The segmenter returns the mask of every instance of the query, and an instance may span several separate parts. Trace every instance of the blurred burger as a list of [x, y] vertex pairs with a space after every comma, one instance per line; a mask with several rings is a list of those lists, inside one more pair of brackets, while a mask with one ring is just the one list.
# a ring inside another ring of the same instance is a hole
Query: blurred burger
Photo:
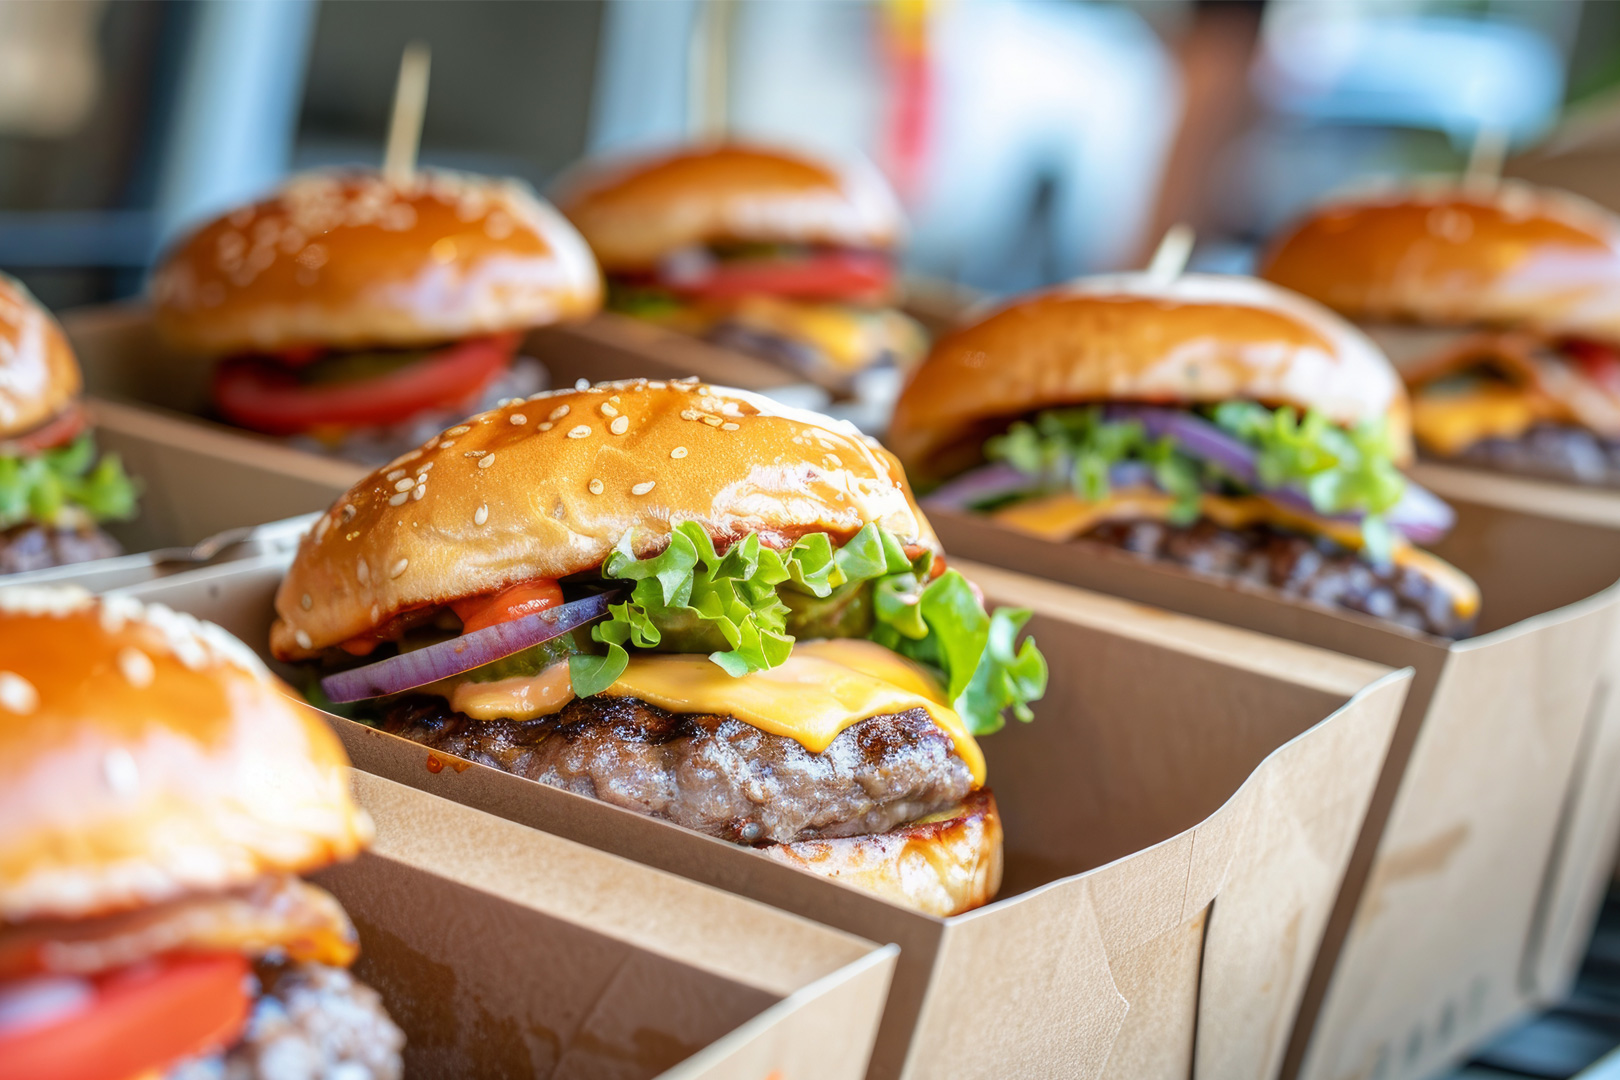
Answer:
[[857, 373], [881, 363], [913, 363], [927, 347], [921, 327], [891, 306], [895, 298], [893, 253], [902, 226], [898, 202], [880, 175], [868, 168], [838, 166], [803, 154], [738, 144], [695, 147], [624, 162], [585, 165], [560, 184], [559, 205], [589, 241], [608, 278], [608, 307], [782, 364], [834, 391], [847, 391]]
[[1509, 181], [1481, 188], [1448, 181], [1428, 183], [1327, 203], [1276, 242], [1264, 260], [1264, 276], [1324, 303], [1358, 322], [1389, 353], [1413, 390], [1413, 429], [1421, 449], [1434, 458], [1571, 482], [1620, 486], [1620, 219], [1596, 205], [1568, 194]]
[[137, 487], [125, 474], [117, 454], [98, 456], [80, 397], [81, 378], [74, 352], [60, 326], [18, 281], [0, 273], [0, 576], [119, 555], [121, 546], [98, 527], [101, 522], [133, 518], [137, 502]]
[[362, 481], [315, 524], [278, 592], [270, 647], [281, 660], [312, 662], [331, 701], [359, 703], [358, 718], [446, 752], [726, 839], [939, 915], [984, 904], [1000, 883], [1001, 831], [975, 736], [1000, 728], [1004, 709], [1029, 720], [1028, 703], [1044, 692], [1046, 664], [1031, 642], [1014, 646], [1027, 612], [986, 612], [972, 585], [946, 566], [894, 460], [851, 427], [738, 391], [689, 383], [633, 381], [549, 394], [474, 417]]
[[1415, 545], [1439, 540], [1452, 524], [1451, 509], [1400, 473], [1411, 454], [1406, 395], [1393, 369], [1367, 338], [1317, 304], [1250, 278], [1188, 275], [1172, 281], [1125, 275], [1094, 278], [1011, 302], [983, 321], [941, 339], [900, 396], [888, 440], [918, 483], [938, 485], [925, 505], [985, 513], [1008, 527], [1056, 541], [1081, 539], [1324, 605], [1359, 611], [1439, 636], [1466, 634], [1478, 607], [1477, 589], [1464, 574]]
[[78, 589], [0, 589], [0, 861], [0, 1076], [8, 1080], [110, 1080], [120, 1078], [268, 1080], [294, 1075], [386, 1080], [400, 1077], [402, 1037], [373, 992], [347, 973], [357, 949], [355, 930], [335, 898], [295, 876], [354, 855], [370, 836], [370, 822], [350, 798], [343, 751], [319, 716], [291, 698], [243, 645], [213, 625], [126, 599], [94, 600]]
[[218, 415], [234, 424], [362, 461], [382, 462], [471, 411], [544, 389], [546, 373], [534, 359], [516, 359], [521, 336], [530, 328], [592, 313], [600, 303], [600, 276], [587, 248], [567, 221], [518, 182], [438, 171], [420, 171], [402, 186], [372, 172], [348, 171], [298, 175], [272, 197], [205, 224], [167, 253], [152, 278], [157, 330], [177, 350], [219, 359], [211, 392]]

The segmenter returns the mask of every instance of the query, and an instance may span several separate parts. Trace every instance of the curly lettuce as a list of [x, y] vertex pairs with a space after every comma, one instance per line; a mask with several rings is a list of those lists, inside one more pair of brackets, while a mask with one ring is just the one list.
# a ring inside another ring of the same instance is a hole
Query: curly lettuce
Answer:
[[98, 458], [91, 435], [85, 434], [66, 446], [23, 455], [0, 457], [0, 530], [30, 522], [53, 526], [70, 510], [95, 521], [126, 520], [135, 515], [138, 493], [137, 484], [126, 474], [116, 453]]
[[674, 527], [668, 546], [657, 555], [637, 560], [628, 534], [604, 563], [603, 578], [631, 583], [629, 598], [610, 606], [608, 618], [592, 627], [591, 637], [606, 648], [602, 654], [571, 656], [570, 675], [575, 693], [583, 697], [604, 691], [625, 672], [631, 648], [705, 653], [733, 677], [776, 667], [786, 660], [797, 637], [866, 637], [937, 670], [953, 704], [973, 734], [1000, 729], [1004, 710], [1025, 721], [1033, 718], [1028, 704], [1045, 692], [1047, 665], [1032, 641], [1015, 641], [1030, 613], [1009, 609], [987, 614], [965, 579], [953, 570], [931, 578], [932, 552], [909, 558], [899, 538], [871, 524], [835, 550], [826, 534], [808, 534], [780, 553], [764, 546], [752, 534], [720, 554], [701, 524], [685, 521]]

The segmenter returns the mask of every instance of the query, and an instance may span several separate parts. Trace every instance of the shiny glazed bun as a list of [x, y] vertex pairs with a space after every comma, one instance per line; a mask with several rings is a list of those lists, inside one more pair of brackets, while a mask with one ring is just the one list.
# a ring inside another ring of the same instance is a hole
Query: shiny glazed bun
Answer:
[[1411, 460], [1408, 400], [1397, 373], [1367, 336], [1320, 305], [1261, 281], [1244, 277], [1189, 274], [1167, 282], [1139, 274], [1094, 277], [1014, 301], [978, 323], [942, 337], [910, 379], [897, 404], [886, 440], [915, 477], [939, 478], [940, 456], [978, 445], [1013, 419], [1042, 409], [1107, 401], [1201, 404], [1241, 399], [1322, 411], [1332, 422], [1347, 425], [1387, 416], [1399, 464]]
[[955, 811], [881, 833], [831, 839], [804, 840], [760, 849], [768, 857], [803, 870], [825, 876], [926, 914], [947, 917], [987, 904], [1000, 888], [1003, 866], [1003, 832], [992, 793], [980, 788]]
[[899, 205], [884, 179], [871, 167], [838, 165], [795, 152], [748, 145], [724, 144], [693, 147], [625, 161], [588, 164], [564, 179], [557, 190], [558, 206], [578, 226], [607, 272], [652, 269], [665, 254], [690, 246], [732, 241], [824, 244], [871, 249], [887, 248], [895, 242], [901, 227]]
[[600, 303], [600, 276], [587, 246], [567, 221], [519, 182], [424, 169], [401, 187], [370, 171], [315, 172], [294, 177], [271, 198], [236, 210], [200, 228], [168, 253], [152, 279], [158, 331], [176, 348], [207, 354], [274, 351], [309, 346], [340, 348], [425, 345], [478, 335], [524, 329], [594, 312]]
[[786, 545], [808, 532], [848, 535], [875, 521], [908, 543], [938, 547], [893, 458], [846, 423], [785, 407], [748, 392], [700, 384], [636, 380], [542, 394], [471, 418], [368, 476], [333, 506], [306, 536], [277, 596], [271, 648], [282, 659], [302, 658], [366, 632], [403, 610], [492, 592], [516, 582], [595, 571], [628, 531], [640, 557], [665, 547], [673, 524], [694, 519], [724, 541], [759, 532], [764, 543]]
[[0, 441], [38, 426], [64, 410], [81, 391], [81, 376], [72, 348], [59, 324], [20, 282], [0, 272]]
[[243, 644], [209, 623], [125, 598], [93, 599], [79, 589], [0, 589], [0, 840], [0, 922], [47, 917], [82, 917], [161, 902], [192, 892], [241, 887], [271, 872], [301, 873], [354, 855], [370, 836], [370, 821], [351, 799], [344, 750], [316, 712], [295, 701]]
[[1263, 261], [1262, 275], [1359, 320], [1494, 325], [1620, 342], [1620, 219], [1598, 205], [1566, 193], [1507, 180], [1483, 190], [1448, 181], [1413, 185], [1327, 203], [1274, 243]]

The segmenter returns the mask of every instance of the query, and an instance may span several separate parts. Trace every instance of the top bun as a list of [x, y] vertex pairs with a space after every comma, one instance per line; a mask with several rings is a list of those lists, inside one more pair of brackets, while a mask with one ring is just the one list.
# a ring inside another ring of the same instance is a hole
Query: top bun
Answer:
[[0, 272], [0, 441], [23, 433], [42, 424], [64, 410], [78, 395], [83, 384], [73, 349], [57, 321], [20, 282]]
[[200, 228], [168, 253], [151, 280], [157, 327], [171, 345], [189, 351], [214, 355], [308, 347], [350, 348], [425, 345], [477, 335], [524, 329], [594, 312], [600, 304], [600, 275], [582, 238], [560, 215], [519, 182], [425, 169], [400, 186], [371, 171], [314, 172], [294, 177], [273, 197], [234, 211]]
[[558, 205], [579, 228], [607, 272], [652, 269], [664, 255], [686, 247], [724, 242], [807, 243], [884, 250], [895, 243], [902, 224], [899, 204], [885, 180], [871, 166], [837, 165], [795, 152], [738, 144], [693, 147], [629, 160], [584, 166], [563, 180], [557, 190]]
[[277, 596], [271, 649], [282, 659], [302, 658], [371, 630], [401, 611], [492, 592], [517, 582], [595, 571], [628, 532], [640, 558], [664, 549], [673, 525], [697, 520], [722, 544], [755, 532], [770, 546], [784, 547], [806, 533], [824, 532], [846, 537], [875, 521], [908, 543], [938, 547], [893, 458], [846, 423], [789, 408], [744, 391], [685, 382], [635, 380], [542, 394], [470, 418], [364, 479], [322, 516], [304, 539]]
[[43, 917], [82, 917], [161, 902], [187, 893], [235, 888], [271, 872], [299, 873], [353, 855], [370, 837], [370, 822], [351, 798], [343, 749], [317, 713], [295, 701], [242, 644], [212, 624], [125, 598], [95, 600], [79, 589], [15, 588], [0, 590], [0, 853], [0, 923]]
[[1263, 262], [1262, 276], [1318, 300], [1358, 321], [1409, 321], [1448, 325], [1491, 325], [1620, 342], [1620, 218], [1589, 201], [1561, 192], [1507, 180], [1480, 190], [1450, 180], [1409, 185], [1329, 202], [1273, 243]]
[[897, 403], [887, 440], [913, 474], [938, 479], [977, 462], [983, 439], [1004, 429], [1009, 421], [1043, 409], [1105, 401], [1200, 404], [1239, 399], [1317, 410], [1346, 427], [1369, 419], [1386, 418], [1398, 462], [1411, 460], [1409, 408], [1403, 384], [1386, 358], [1366, 336], [1322, 306], [1261, 281], [1244, 277], [1189, 274], [1166, 282], [1141, 273], [1093, 277], [1011, 302], [980, 322], [943, 336], [911, 377]]

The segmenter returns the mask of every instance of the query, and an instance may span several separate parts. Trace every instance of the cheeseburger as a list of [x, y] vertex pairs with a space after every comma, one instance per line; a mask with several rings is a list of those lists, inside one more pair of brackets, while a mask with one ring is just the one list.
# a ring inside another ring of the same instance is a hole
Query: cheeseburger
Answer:
[[898, 202], [874, 169], [835, 165], [803, 154], [735, 143], [690, 148], [630, 161], [586, 166], [560, 184], [559, 205], [588, 240], [608, 278], [608, 307], [779, 363], [836, 392], [848, 391], [857, 373], [884, 362], [908, 365], [921, 356], [926, 344], [921, 327], [891, 306], [895, 299], [893, 250], [902, 227]]
[[1027, 612], [985, 609], [974, 588], [945, 562], [895, 460], [850, 426], [733, 389], [642, 380], [553, 393], [471, 417], [362, 481], [314, 524], [278, 591], [270, 646], [278, 659], [310, 663], [328, 700], [355, 704], [358, 718], [433, 748], [703, 832], [939, 915], [986, 903], [999, 885], [1002, 834], [975, 736], [999, 729], [1006, 709], [1027, 720], [1047, 674], [1033, 643], [1014, 644]]
[[401, 186], [374, 172], [346, 171], [297, 175], [275, 195], [204, 225], [166, 254], [151, 280], [157, 331], [177, 351], [218, 359], [211, 391], [216, 412], [229, 423], [357, 460], [383, 462], [468, 412], [542, 389], [547, 375], [536, 360], [516, 357], [521, 337], [530, 328], [592, 313], [600, 303], [600, 275], [582, 239], [555, 211], [518, 182], [438, 171], [419, 171]]
[[917, 482], [937, 485], [927, 505], [986, 514], [1007, 527], [1056, 541], [1085, 540], [1330, 607], [1354, 610], [1443, 637], [1466, 634], [1478, 606], [1477, 588], [1465, 575], [1415, 545], [1439, 539], [1452, 523], [1451, 509], [1399, 472], [1411, 455], [1406, 395], [1394, 371], [1371, 341], [1319, 305], [1254, 279], [1190, 275], [1166, 282], [1142, 274], [1093, 278], [1016, 301], [941, 340], [902, 392], [888, 439]]
[[1423, 453], [1438, 459], [1569, 482], [1620, 486], [1620, 218], [1588, 201], [1557, 191], [1507, 181], [1487, 188], [1442, 181], [1329, 203], [1276, 242], [1264, 260], [1264, 276], [1326, 304], [1356, 321], [1390, 354], [1411, 387], [1414, 434]]
[[115, 454], [98, 456], [80, 397], [82, 382], [74, 352], [59, 324], [18, 281], [0, 273], [0, 576], [119, 555], [120, 545], [97, 526], [103, 522], [134, 517], [138, 492]]
[[393, 1080], [401, 1075], [402, 1037], [371, 990], [348, 974], [358, 948], [355, 930], [335, 898], [296, 876], [355, 855], [371, 835], [370, 822], [350, 798], [344, 752], [318, 714], [296, 702], [243, 645], [213, 625], [122, 597], [96, 601], [78, 589], [0, 589], [0, 952], [0, 1076], [8, 1080], [122, 1080], [126, 1078], [273, 1080], [290, 1076]]

